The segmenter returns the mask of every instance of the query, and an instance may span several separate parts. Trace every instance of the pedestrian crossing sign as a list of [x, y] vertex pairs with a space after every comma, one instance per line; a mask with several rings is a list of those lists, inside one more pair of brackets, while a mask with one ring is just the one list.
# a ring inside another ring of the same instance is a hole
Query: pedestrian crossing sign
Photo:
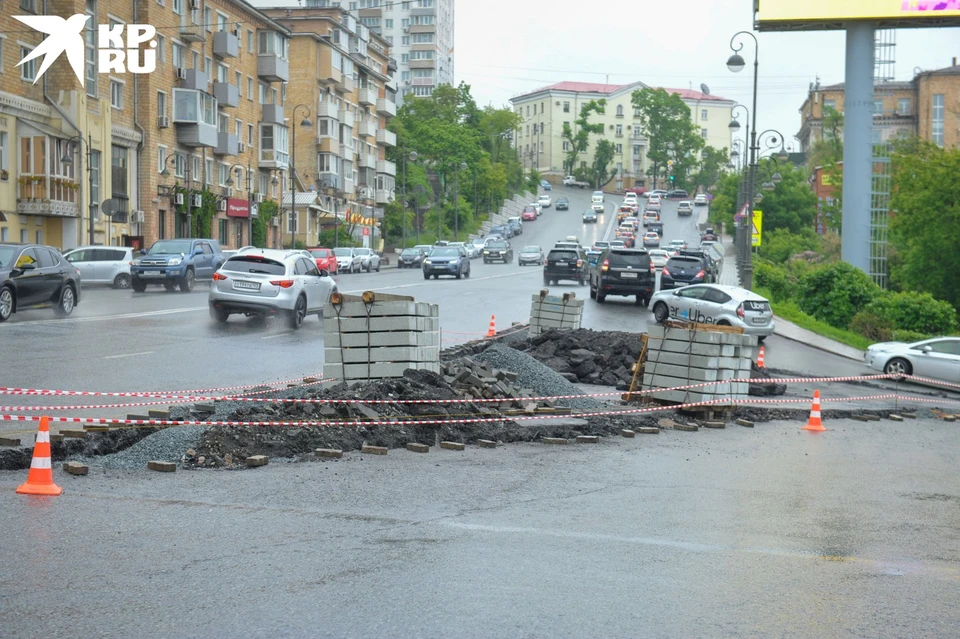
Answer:
[[754, 210], [753, 213], [752, 239], [751, 244], [752, 247], [757, 247], [761, 246], [762, 238], [762, 222], [763, 214], [761, 210]]

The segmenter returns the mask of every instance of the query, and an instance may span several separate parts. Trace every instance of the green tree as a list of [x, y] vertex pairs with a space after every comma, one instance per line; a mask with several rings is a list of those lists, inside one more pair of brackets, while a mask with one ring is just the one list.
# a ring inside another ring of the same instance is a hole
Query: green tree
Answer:
[[518, 129], [522, 121], [522, 116], [509, 108], [496, 109], [492, 106], [486, 106], [480, 117], [480, 127], [484, 136], [484, 144], [490, 155], [491, 163], [499, 163], [505, 149], [510, 149], [509, 136]]
[[589, 123], [590, 113], [605, 114], [606, 99], [599, 100], [591, 100], [582, 106], [578, 118], [574, 121], [577, 128], [576, 133], [568, 123], [564, 123], [561, 137], [568, 142], [570, 149], [565, 160], [565, 170], [570, 173], [574, 172], [578, 165], [579, 155], [587, 150], [589, 143], [589, 134], [601, 135], [604, 131], [602, 123]]
[[703, 148], [700, 155], [700, 160], [695, 174], [693, 175], [692, 182], [695, 189], [703, 187], [704, 191], [718, 184], [725, 173], [726, 167], [729, 161], [729, 153], [727, 148], [720, 149], [716, 149], [708, 145]]
[[760, 256], [775, 263], [782, 264], [786, 262], [794, 255], [807, 251], [819, 251], [821, 247], [820, 238], [811, 227], [802, 228], [800, 233], [793, 233], [786, 229], [764, 231], [763, 243], [759, 249]]
[[597, 143], [594, 152], [594, 157], [591, 169], [592, 182], [599, 189], [608, 181], [611, 176], [608, 172], [609, 167], [614, 157], [615, 151], [615, 147], [613, 143], [605, 139], [600, 139]]
[[910, 140], [898, 144], [892, 157], [893, 180], [890, 229], [891, 239], [897, 253], [897, 261], [891, 264], [891, 279], [896, 286], [903, 290], [927, 292], [960, 308], [960, 229], [960, 150], [942, 148], [926, 141]]
[[722, 175], [710, 204], [709, 213], [709, 221], [716, 226], [722, 224], [726, 232], [731, 235], [735, 234], [734, 220], [742, 175], [738, 173], [731, 173]]
[[843, 175], [842, 171], [843, 149], [843, 132], [844, 116], [832, 107], [825, 107], [822, 121], [823, 137], [812, 145], [810, 155], [807, 163], [811, 168], [822, 167], [822, 176], [824, 181], [830, 183], [833, 187], [834, 196], [831, 202], [822, 204], [822, 211], [826, 215], [830, 228], [839, 231], [842, 226], [842, 197]]
[[639, 110], [641, 129], [648, 140], [647, 158], [652, 164], [650, 173], [655, 179], [666, 175], [668, 161], [674, 161], [673, 169], [677, 186], [686, 185], [688, 176], [699, 161], [699, 151], [706, 145], [691, 119], [691, 111], [678, 94], [668, 92], [664, 89], [643, 88], [633, 92], [631, 99], [634, 108]]
[[805, 172], [789, 163], [776, 163], [768, 159], [762, 159], [759, 164], [756, 174], [756, 189], [760, 191], [760, 185], [769, 181], [775, 172], [779, 172], [782, 178], [773, 191], [763, 193], [762, 202], [755, 204], [755, 208], [763, 211], [763, 232], [784, 229], [796, 234], [800, 233], [807, 228], [813, 228], [816, 211], [816, 197], [810, 189]]
[[857, 312], [880, 295], [882, 291], [864, 272], [844, 262], [838, 262], [813, 270], [801, 277], [797, 289], [797, 301], [802, 311], [837, 328], [846, 329]]

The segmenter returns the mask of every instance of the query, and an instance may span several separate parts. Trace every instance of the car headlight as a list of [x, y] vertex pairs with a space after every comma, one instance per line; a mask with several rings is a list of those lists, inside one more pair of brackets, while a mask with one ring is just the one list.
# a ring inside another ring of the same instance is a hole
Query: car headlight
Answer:
[[428, 258], [424, 260], [424, 264], [428, 264], [428, 265], [432, 263], [430, 259]]
[[139, 258], [135, 258], [131, 263], [132, 266], [139, 266], [141, 261], [141, 259]]
[[490, 253], [490, 251], [488, 250], [484, 250], [483, 253], [485, 255], [489, 255]]
[[168, 265], [173, 266], [181, 264], [182, 260], [181, 258], [172, 258], [168, 261]]

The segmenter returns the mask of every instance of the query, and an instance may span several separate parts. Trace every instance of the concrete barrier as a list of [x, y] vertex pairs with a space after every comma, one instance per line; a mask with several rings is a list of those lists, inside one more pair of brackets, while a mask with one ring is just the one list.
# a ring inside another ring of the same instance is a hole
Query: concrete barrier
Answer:
[[576, 298], [572, 292], [563, 296], [553, 295], [548, 295], [542, 298], [537, 294], [531, 295], [531, 310], [529, 328], [529, 335], [538, 335], [546, 330], [555, 328], [562, 329], [577, 329], [581, 327], [584, 304], [584, 300]]

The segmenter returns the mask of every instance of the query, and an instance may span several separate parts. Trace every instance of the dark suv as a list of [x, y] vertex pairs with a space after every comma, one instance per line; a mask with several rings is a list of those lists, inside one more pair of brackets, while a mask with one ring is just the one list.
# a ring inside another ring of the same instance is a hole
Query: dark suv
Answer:
[[169, 292], [179, 287], [182, 292], [191, 292], [197, 280], [212, 280], [213, 273], [217, 271], [225, 260], [218, 242], [211, 239], [166, 239], [155, 242], [148, 251], [141, 250], [141, 255], [133, 260], [131, 267], [132, 288], [136, 292], [144, 292], [149, 284], [162, 284]]
[[492, 240], [487, 243], [482, 252], [483, 262], [487, 264], [494, 261], [501, 261], [506, 264], [513, 262], [513, 251], [510, 243], [504, 240]]
[[667, 263], [661, 271], [661, 291], [690, 285], [707, 283], [707, 270], [701, 258], [688, 255], [678, 255], [668, 259]]
[[81, 290], [80, 272], [52, 247], [28, 244], [0, 244], [0, 323], [8, 320], [13, 313], [26, 308], [53, 304], [55, 313], [59, 317], [69, 316], [79, 302]]
[[597, 263], [590, 268], [590, 297], [603, 304], [607, 295], [629, 296], [635, 295], [637, 304], [647, 305], [655, 291], [656, 281], [655, 268], [647, 251], [640, 249], [613, 248], [605, 250], [600, 256]]
[[545, 262], [543, 274], [544, 284], [548, 286], [561, 280], [575, 280], [581, 285], [585, 284], [587, 276], [586, 270], [587, 264], [586, 256], [582, 252], [580, 248], [554, 248], [548, 254]]

